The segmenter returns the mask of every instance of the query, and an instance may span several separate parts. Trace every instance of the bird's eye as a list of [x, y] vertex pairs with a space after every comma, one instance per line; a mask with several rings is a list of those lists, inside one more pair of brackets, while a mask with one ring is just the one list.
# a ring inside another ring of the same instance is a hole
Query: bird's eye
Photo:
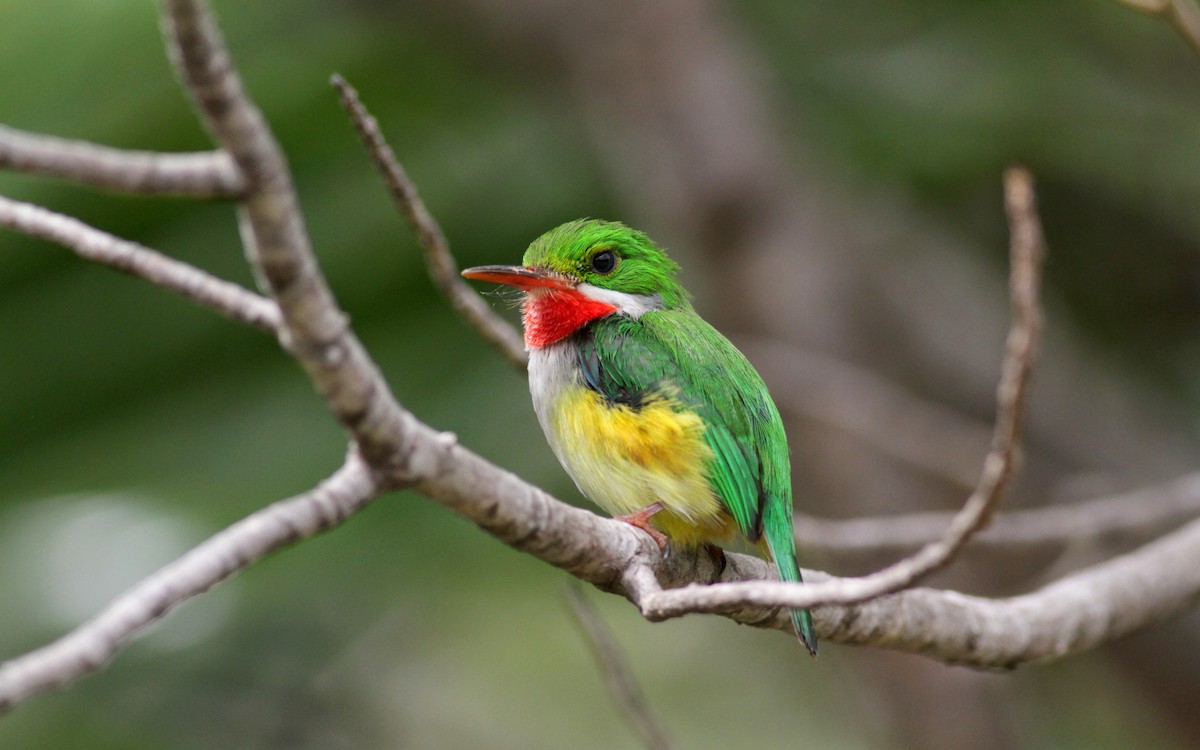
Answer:
[[611, 250], [604, 250], [593, 256], [591, 260], [591, 269], [595, 272], [602, 275], [606, 275], [612, 272], [616, 267], [618, 258], [615, 252]]

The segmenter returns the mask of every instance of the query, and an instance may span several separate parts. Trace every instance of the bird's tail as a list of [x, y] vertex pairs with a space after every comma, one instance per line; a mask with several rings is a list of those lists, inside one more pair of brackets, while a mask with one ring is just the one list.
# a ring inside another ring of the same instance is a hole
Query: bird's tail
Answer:
[[[782, 581], [799, 583], [803, 581], [798, 565], [792, 528], [792, 520], [788, 509], [786, 524], [781, 521], [770, 524], [771, 519], [765, 519], [764, 535]], [[795, 633], [812, 656], [817, 656], [818, 644], [810, 612], [806, 609], [791, 609], [790, 615]]]
[[[811, 655], [815, 657], [818, 651], [818, 643], [810, 611], [806, 609], [791, 609], [790, 615], [794, 629], [800, 640]], [[803, 582], [798, 572], [795, 578], [795, 582]]]
[[[790, 614], [794, 630], [802, 643], [812, 656], [817, 656], [818, 645], [811, 615], [808, 609], [791, 609]], [[801, 583], [802, 579], [794, 552], [787, 550], [780, 554], [775, 551], [774, 546], [767, 542], [772, 548], [772, 553], [782, 581]]]

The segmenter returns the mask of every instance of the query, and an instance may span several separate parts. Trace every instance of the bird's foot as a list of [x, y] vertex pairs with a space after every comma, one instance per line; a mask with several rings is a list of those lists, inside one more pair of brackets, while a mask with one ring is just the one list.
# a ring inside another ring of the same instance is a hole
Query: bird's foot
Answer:
[[650, 524], [650, 519], [664, 507], [659, 503], [655, 502], [631, 514], [616, 516], [615, 520], [623, 522], [645, 531], [657, 544], [661, 552], [665, 552], [668, 544], [668, 537]]

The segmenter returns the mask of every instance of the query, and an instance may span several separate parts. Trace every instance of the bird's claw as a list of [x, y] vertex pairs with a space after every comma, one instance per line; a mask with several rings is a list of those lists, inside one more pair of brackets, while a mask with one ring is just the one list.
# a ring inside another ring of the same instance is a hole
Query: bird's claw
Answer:
[[666, 553], [668, 545], [668, 537], [656, 528], [651, 525], [650, 520], [656, 513], [662, 510], [662, 506], [656, 502], [636, 512], [615, 517], [616, 520], [626, 523], [644, 531], [655, 541], [661, 552]]

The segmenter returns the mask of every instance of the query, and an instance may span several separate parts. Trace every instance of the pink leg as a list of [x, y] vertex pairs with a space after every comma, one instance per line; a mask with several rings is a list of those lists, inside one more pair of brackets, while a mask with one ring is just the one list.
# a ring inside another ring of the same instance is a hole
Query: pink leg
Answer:
[[636, 512], [615, 517], [616, 520], [629, 524], [646, 532], [657, 544], [661, 551], [665, 551], [668, 541], [667, 536], [650, 524], [650, 519], [664, 507], [659, 503], [655, 502]]

